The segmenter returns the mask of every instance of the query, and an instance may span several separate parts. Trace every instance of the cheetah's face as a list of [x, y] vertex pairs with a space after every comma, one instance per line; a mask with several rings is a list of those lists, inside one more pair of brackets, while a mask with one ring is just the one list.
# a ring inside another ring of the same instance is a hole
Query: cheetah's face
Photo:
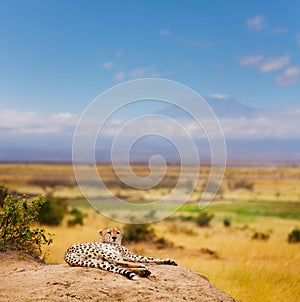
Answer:
[[99, 233], [102, 238], [102, 242], [105, 243], [115, 244], [119, 245], [121, 244], [122, 236], [122, 232], [117, 228], [111, 228], [100, 231], [99, 232]]

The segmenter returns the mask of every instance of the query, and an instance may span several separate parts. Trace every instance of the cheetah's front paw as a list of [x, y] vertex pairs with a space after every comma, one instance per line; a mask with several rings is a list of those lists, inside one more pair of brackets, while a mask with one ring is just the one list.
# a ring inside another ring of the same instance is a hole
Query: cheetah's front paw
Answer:
[[178, 265], [174, 260], [170, 259], [165, 259], [164, 262], [164, 264], [176, 266], [178, 266]]
[[142, 277], [147, 277], [152, 273], [147, 269], [142, 269], [141, 271], [140, 269], [139, 275]]

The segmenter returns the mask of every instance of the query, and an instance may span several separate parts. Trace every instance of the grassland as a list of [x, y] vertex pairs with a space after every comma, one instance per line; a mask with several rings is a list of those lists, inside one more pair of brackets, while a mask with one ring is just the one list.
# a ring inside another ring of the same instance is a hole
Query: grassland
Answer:
[[[186, 204], [176, 213], [170, 217], [152, 224], [157, 236], [173, 242], [175, 246], [158, 249], [152, 242], [131, 244], [130, 248], [138, 253], [161, 257], [170, 257], [176, 259], [180, 265], [196, 270], [205, 275], [217, 286], [240, 300], [248, 302], [261, 301], [284, 301], [295, 302], [300, 300], [300, 245], [287, 243], [287, 235], [295, 227], [300, 227], [300, 166], [267, 166], [263, 167], [228, 167], [220, 190], [214, 201], [205, 210], [211, 212], [215, 215], [210, 227], [201, 228], [191, 221], [183, 221], [181, 217], [197, 215], [199, 211], [197, 201], [205, 184], [209, 169], [205, 167], [201, 169], [198, 183], [194, 193]], [[97, 230], [111, 225], [123, 227], [123, 224], [109, 219], [98, 213], [86, 202], [76, 184], [71, 165], [19, 164], [0, 164], [0, 184], [6, 184], [11, 191], [33, 195], [50, 193], [68, 199], [70, 208], [77, 206], [87, 215], [83, 226], [67, 227], [66, 218], [61, 226], [46, 228], [56, 234], [54, 244], [44, 250], [48, 263], [63, 263], [64, 250], [74, 242], [97, 240]], [[123, 185], [118, 181], [112, 167], [99, 167], [102, 177], [113, 193], [126, 199], [130, 202], [150, 202], [167, 194], [176, 182], [180, 171], [178, 167], [170, 167], [164, 180], [159, 186], [148, 190], [136, 190]], [[252, 240], [254, 232], [261, 232], [269, 235], [267, 240]], [[139, 175], [147, 175], [148, 169], [144, 167], [135, 167], [134, 171]], [[231, 227], [224, 227], [224, 218], [230, 218]]]

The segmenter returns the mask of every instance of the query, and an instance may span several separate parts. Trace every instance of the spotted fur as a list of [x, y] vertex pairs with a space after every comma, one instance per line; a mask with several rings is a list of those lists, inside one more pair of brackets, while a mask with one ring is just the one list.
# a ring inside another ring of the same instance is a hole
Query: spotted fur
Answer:
[[88, 267], [96, 268], [120, 274], [132, 280], [138, 279], [137, 275], [144, 277], [148, 277], [151, 273], [147, 267], [142, 263], [151, 263], [173, 265], [177, 266], [177, 263], [170, 259], [164, 259], [142, 256], [133, 254], [125, 247], [121, 245], [122, 237], [122, 232], [116, 228], [110, 228], [103, 231], [98, 231], [102, 239], [102, 242], [91, 242], [74, 244], [68, 248], [64, 258], [67, 263], [71, 266]]

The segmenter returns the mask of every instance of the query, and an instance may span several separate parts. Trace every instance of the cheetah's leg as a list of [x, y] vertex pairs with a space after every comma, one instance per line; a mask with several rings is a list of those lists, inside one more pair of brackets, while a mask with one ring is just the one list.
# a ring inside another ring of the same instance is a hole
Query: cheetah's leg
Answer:
[[144, 263], [150, 263], [161, 264], [172, 265], [177, 266], [178, 265], [174, 260], [170, 259], [165, 259], [149, 257], [133, 254], [132, 254], [128, 249], [125, 257], [124, 255], [124, 259], [128, 261]]
[[132, 271], [136, 273], [142, 277], [146, 277], [150, 275], [151, 273], [149, 269], [144, 265], [140, 263], [124, 261], [116, 261], [115, 263], [123, 267], [127, 267], [128, 268]]
[[150, 275], [151, 273], [148, 268], [144, 265], [140, 263], [132, 262], [125, 261], [113, 258], [107, 257], [106, 255], [105, 260], [109, 262], [109, 263], [113, 263], [115, 265], [123, 267], [130, 269], [130, 271], [134, 272], [142, 277], [146, 277]]
[[[99, 260], [104, 260], [110, 263], [124, 267], [130, 268], [147, 269], [146, 266], [140, 263], [131, 262], [127, 261], [124, 261], [124, 259], [118, 255], [108, 253], [108, 254], [101, 253], [96, 253], [96, 257], [92, 257]], [[89, 259], [83, 255], [84, 259]]]
[[[136, 274], [130, 270], [125, 269], [120, 266], [116, 265], [104, 260], [88, 258], [89, 259], [83, 259], [78, 255], [74, 253], [66, 253], [65, 257], [65, 261], [71, 266], [86, 267], [98, 268], [104, 270], [113, 272], [124, 276], [132, 280], [137, 280], [138, 278]], [[141, 275], [143, 276], [142, 272]]]
[[133, 262], [117, 260], [116, 262], [115, 260], [115, 263], [123, 267], [134, 268], [144, 268], [142, 269], [146, 268], [146, 266], [141, 264], [142, 263]]

